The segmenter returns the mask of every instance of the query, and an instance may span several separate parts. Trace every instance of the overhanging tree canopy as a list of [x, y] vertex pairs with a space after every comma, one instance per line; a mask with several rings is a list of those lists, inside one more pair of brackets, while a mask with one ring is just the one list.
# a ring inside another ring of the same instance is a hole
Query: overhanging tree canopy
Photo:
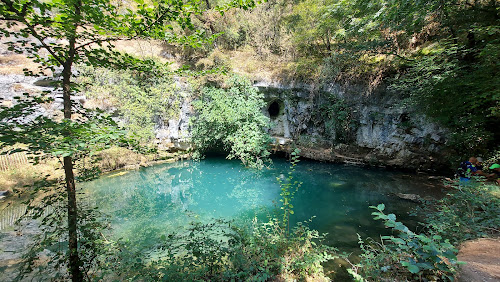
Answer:
[[[211, 39], [204, 37], [204, 30], [195, 30], [191, 22], [191, 16], [202, 12], [199, 0], [156, 0], [146, 1], [142, 0], [126, 1], [90, 0], [0, 0], [0, 18], [2, 25], [0, 29], [0, 38], [11, 38], [7, 43], [9, 50], [19, 53], [23, 53], [41, 65], [38, 73], [25, 69], [26, 75], [49, 74], [56, 76], [60, 73], [61, 79], [56, 80], [63, 93], [64, 115], [63, 123], [69, 126], [62, 126], [55, 132], [68, 141], [66, 152], [62, 152], [64, 164], [66, 188], [68, 199], [69, 267], [73, 281], [81, 281], [83, 277], [80, 267], [81, 263], [78, 253], [77, 222], [77, 210], [72, 156], [75, 151], [71, 141], [75, 133], [72, 118], [74, 111], [71, 99], [74, 88], [72, 81], [74, 64], [79, 63], [104, 66], [118, 66], [144, 70], [151, 69], [151, 61], [141, 61], [129, 55], [115, 51], [113, 43], [120, 40], [128, 40], [146, 37], [195, 46], [199, 46]], [[221, 12], [232, 7], [248, 8], [256, 5], [254, 0], [229, 1], [225, 6], [213, 8]], [[174, 33], [174, 24], [183, 29], [193, 29], [189, 36], [179, 36]], [[7, 142], [38, 141], [17, 139], [10, 135]], [[45, 124], [35, 122], [31, 125], [39, 127], [55, 125], [53, 123]], [[15, 114], [22, 115], [22, 109]], [[2, 122], [10, 120], [5, 118]]]

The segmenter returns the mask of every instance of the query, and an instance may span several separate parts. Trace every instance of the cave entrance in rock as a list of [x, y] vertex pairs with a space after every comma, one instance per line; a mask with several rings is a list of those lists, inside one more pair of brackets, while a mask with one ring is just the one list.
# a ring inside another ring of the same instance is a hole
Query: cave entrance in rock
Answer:
[[269, 115], [271, 118], [275, 118], [279, 116], [281, 108], [280, 109], [280, 105], [278, 101], [274, 101], [269, 105], [268, 110]]

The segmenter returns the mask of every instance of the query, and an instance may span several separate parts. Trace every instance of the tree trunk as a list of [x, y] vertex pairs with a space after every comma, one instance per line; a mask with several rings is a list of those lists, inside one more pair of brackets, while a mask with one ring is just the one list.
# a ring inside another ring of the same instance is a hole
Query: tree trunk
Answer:
[[[211, 20], [209, 20], [207, 21], [212, 35], [215, 35], [216, 33], [215, 28], [214, 28]], [[207, 6], [207, 10], [210, 10], [211, 8], [211, 4], [210, 6], [209, 0], [205, 0], [205, 2]], [[213, 43], [215, 48], [217, 48], [217, 40], [213, 40], [215, 41]], [[205, 13], [207, 12], [206, 10]]]
[[[66, 156], [63, 160], [64, 166], [66, 186], [68, 201], [68, 225], [69, 259], [68, 265], [72, 281], [75, 282], [83, 281], [83, 275], [81, 269], [82, 264], [78, 252], [78, 235], [77, 230], [78, 218], [78, 214], [76, 198], [76, 189], [73, 169], [72, 156]], [[64, 65], [63, 74], [63, 93], [64, 115], [65, 120], [71, 120], [72, 113], [71, 90], [72, 65], [76, 52], [76, 31], [78, 27], [78, 23], [75, 23], [73, 36], [69, 39], [69, 52]], [[75, 5], [75, 13], [78, 17], [81, 12], [81, 4], [79, 0]], [[68, 131], [63, 133], [66, 137], [72, 133]]]
[[330, 38], [331, 36], [330, 29], [327, 30], [326, 39], [326, 45], [328, 53], [329, 54], [330, 54], [332, 50], [331, 49], [331, 43]]
[[[77, 216], [76, 189], [73, 169], [73, 165], [71, 156], [66, 156], [63, 160], [64, 166], [66, 187], [68, 199], [68, 218], [69, 252], [69, 270], [71, 275], [72, 281], [83, 281], [83, 276], [80, 268], [81, 262], [78, 253]], [[71, 91], [70, 87], [71, 69], [71, 61], [65, 65], [63, 72], [63, 92], [64, 114], [65, 119], [70, 120], [72, 112], [71, 107]], [[71, 132], [65, 132], [64, 135], [69, 135]]]

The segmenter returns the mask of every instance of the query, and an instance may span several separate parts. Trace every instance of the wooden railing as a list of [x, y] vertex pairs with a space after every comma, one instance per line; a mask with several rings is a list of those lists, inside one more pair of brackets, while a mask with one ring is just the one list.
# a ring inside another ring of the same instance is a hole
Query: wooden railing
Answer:
[[16, 206], [11, 206], [4, 208], [0, 210], [0, 231], [4, 230], [15, 225], [16, 221], [22, 217], [26, 212], [27, 206], [25, 205], [14, 205]]
[[[26, 214], [27, 210], [27, 205], [23, 204], [16, 204], [0, 209], [0, 231], [2, 231], [12, 227], [16, 225], [17, 221], [21, 219], [25, 214], [28, 215], [33, 214], [34, 210], [31, 210]], [[43, 217], [55, 211], [55, 208], [51, 206], [46, 206], [43, 211]]]
[[17, 152], [19, 153], [15, 153], [4, 155], [0, 155], [0, 171], [5, 171], [10, 169], [17, 168], [28, 163], [27, 153], [23, 152]]

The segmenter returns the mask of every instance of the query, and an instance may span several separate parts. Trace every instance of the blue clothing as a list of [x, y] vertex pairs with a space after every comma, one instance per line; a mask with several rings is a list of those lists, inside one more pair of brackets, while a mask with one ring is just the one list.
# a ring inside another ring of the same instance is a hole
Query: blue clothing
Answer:
[[467, 181], [464, 179], [470, 180], [473, 174], [474, 173], [478, 171], [478, 170], [471, 162], [467, 161], [461, 163], [459, 168], [458, 169], [457, 173], [459, 176], [461, 181]]

